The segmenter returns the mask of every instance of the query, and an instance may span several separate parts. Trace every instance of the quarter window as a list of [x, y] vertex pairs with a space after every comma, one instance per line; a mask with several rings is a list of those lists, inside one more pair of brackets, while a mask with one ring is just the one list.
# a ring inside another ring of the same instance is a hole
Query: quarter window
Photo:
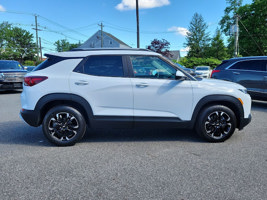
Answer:
[[264, 62], [265, 61], [257, 60], [251, 60], [249, 61], [245, 61], [239, 62], [235, 64], [231, 67], [229, 68], [232, 69], [246, 70], [257, 71], [263, 71], [267, 70], [264, 68], [266, 68]]
[[123, 68], [122, 57], [120, 56], [90, 56], [84, 64], [83, 69], [84, 73], [90, 75], [101, 76], [105, 76], [120, 77], [124, 76]]
[[170, 65], [159, 58], [158, 57], [146, 56], [130, 56], [130, 59], [132, 64], [134, 75], [134, 77], [145, 78], [149, 78], [168, 79], [174, 79], [175, 77], [176, 69], [174, 68]]

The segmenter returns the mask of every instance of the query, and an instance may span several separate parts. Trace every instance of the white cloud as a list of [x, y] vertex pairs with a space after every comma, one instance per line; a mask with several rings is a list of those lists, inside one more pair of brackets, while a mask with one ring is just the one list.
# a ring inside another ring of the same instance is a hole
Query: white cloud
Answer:
[[[148, 9], [152, 8], [165, 6], [170, 4], [170, 1], [168, 0], [139, 0], [139, 2], [138, 4], [140, 9]], [[132, 10], [136, 8], [136, 0], [122, 0], [122, 2], [115, 7], [117, 9], [121, 11], [126, 10]]]
[[1, 5], [0, 6], [0, 12], [3, 12], [7, 10]]
[[180, 50], [180, 52], [188, 52], [190, 49], [190, 47], [185, 47], [185, 48]]
[[182, 27], [178, 27], [174, 26], [172, 27], [167, 30], [171, 32], [172, 30], [174, 32], [178, 35], [187, 36], [187, 33], [189, 33], [188, 29]]

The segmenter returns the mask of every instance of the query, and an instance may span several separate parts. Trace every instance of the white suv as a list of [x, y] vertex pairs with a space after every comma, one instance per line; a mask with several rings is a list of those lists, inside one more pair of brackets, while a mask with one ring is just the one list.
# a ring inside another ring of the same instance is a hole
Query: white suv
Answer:
[[82, 138], [87, 127], [135, 127], [139, 126], [188, 128], [194, 130], [208, 141], [215, 142], [222, 142], [229, 138], [234, 132], [236, 128], [241, 129], [251, 121], [251, 99], [243, 86], [225, 81], [208, 79], [196, 79], [159, 54], [147, 50], [139, 49], [76, 49], [76, 50], [62, 53], [46, 54], [48, 59], [31, 72], [25, 76], [23, 91], [21, 95], [22, 108], [20, 114], [29, 125], [37, 127], [42, 124], [44, 134], [52, 143], [62, 146], [72, 145]]

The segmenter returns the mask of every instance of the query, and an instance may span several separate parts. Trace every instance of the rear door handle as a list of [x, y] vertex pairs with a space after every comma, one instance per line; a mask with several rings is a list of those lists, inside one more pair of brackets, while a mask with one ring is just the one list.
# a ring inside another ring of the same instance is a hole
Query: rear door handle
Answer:
[[89, 83], [87, 81], [81, 80], [77, 82], [75, 82], [76, 85], [81, 86], [88, 85]]
[[137, 84], [136, 85], [136, 86], [142, 88], [150, 86], [147, 84], [149, 83], [139, 83]]
[[237, 75], [241, 74], [238, 72], [233, 72], [233, 74]]

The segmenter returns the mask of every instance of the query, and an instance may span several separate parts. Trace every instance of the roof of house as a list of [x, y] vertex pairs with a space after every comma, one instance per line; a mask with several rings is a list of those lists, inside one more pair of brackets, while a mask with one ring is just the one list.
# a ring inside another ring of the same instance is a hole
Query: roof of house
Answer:
[[131, 47], [122, 41], [120, 40], [116, 37], [111, 34], [104, 31], [102, 32], [104, 33], [108, 36], [112, 38], [121, 44], [127, 46], [131, 48]]
[[[131, 48], [131, 47], [119, 39], [113, 35], [107, 32], [103, 31], [103, 36], [105, 37], [109, 37], [117, 42], [121, 45], [127, 48], [127, 47], [130, 48]], [[90, 45], [90, 39], [91, 41], [94, 37], [95, 36], [99, 39], [101, 38], [99, 38], [101, 34], [101, 30], [99, 30], [95, 33], [87, 40], [81, 45], [80, 44], [80, 48], [83, 48]]]

